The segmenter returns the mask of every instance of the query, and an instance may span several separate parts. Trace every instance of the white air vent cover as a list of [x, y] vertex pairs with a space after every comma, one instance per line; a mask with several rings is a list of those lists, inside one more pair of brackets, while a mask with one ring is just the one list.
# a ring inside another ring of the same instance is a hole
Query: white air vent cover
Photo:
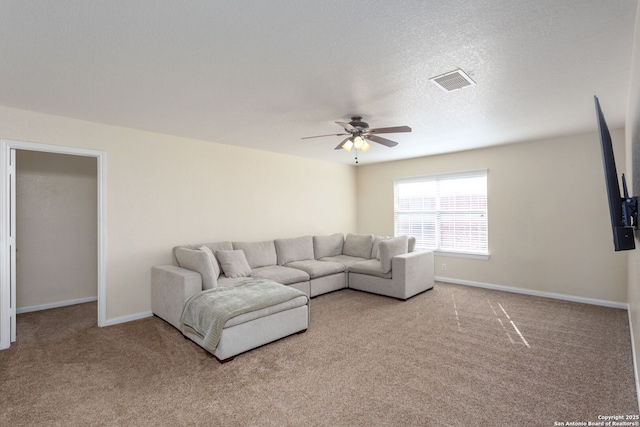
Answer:
[[430, 81], [440, 88], [445, 92], [449, 92], [471, 86], [476, 84], [465, 72], [460, 69], [454, 71], [446, 73], [436, 77], [430, 78]]

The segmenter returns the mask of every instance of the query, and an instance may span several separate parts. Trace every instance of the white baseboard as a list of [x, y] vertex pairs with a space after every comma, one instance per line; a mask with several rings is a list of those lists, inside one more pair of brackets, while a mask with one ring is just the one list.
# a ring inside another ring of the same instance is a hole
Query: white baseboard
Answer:
[[[24, 307], [15, 309], [17, 314], [57, 308], [73, 305], [84, 303], [97, 301], [97, 296], [83, 298], [63, 301], [39, 305]], [[104, 326], [110, 326], [153, 316], [153, 312], [149, 311], [115, 318], [107, 320]]]
[[638, 369], [635, 345], [632, 321], [631, 316], [631, 310], [629, 307], [628, 313], [630, 333], [632, 354], [633, 365], [634, 369], [634, 373], [636, 388], [636, 393], [638, 401], [638, 405], [640, 408], [640, 383], [638, 373]]
[[150, 311], [146, 312], [143, 312], [125, 316], [123, 316], [111, 319], [107, 319], [105, 326], [110, 326], [122, 323], [124, 323], [141, 319], [153, 316], [153, 313]]
[[628, 304], [626, 303], [575, 296], [570, 295], [519, 288], [512, 287], [458, 279], [436, 276], [435, 279], [437, 281], [484, 288], [522, 294], [556, 299], [608, 307], [628, 310]]
[[91, 296], [93, 297], [88, 297], [77, 299], [62, 301], [51, 303], [46, 304], [23, 307], [16, 309], [16, 314], [31, 312], [56, 308], [84, 303], [97, 301], [97, 296]]

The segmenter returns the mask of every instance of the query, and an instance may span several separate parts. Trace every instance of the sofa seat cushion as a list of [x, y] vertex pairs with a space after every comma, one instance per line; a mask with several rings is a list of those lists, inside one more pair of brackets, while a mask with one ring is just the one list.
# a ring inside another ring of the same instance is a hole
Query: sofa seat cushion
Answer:
[[301, 261], [297, 261], [286, 264], [286, 267], [294, 268], [305, 272], [309, 275], [311, 279], [327, 276], [338, 273], [341, 273], [345, 271], [345, 265], [341, 263], [328, 261], [308, 260]]
[[[309, 299], [305, 296], [301, 296], [285, 302], [282, 302], [272, 306], [242, 314], [231, 318], [225, 323], [224, 328], [228, 328], [279, 312], [284, 311], [308, 304]], [[219, 287], [234, 286], [244, 283], [248, 280], [252, 280], [245, 277], [229, 278], [224, 277], [220, 279]]]
[[251, 277], [272, 280], [278, 283], [286, 285], [301, 282], [310, 281], [310, 276], [306, 272], [296, 269], [283, 266], [272, 265], [270, 266], [260, 267], [252, 270]]
[[366, 260], [366, 258], [350, 256], [348, 255], [335, 255], [337, 256], [325, 257], [321, 258], [320, 261], [327, 262], [337, 262], [343, 264], [347, 268], [356, 263]]
[[386, 279], [392, 279], [392, 272], [385, 273], [382, 268], [381, 261], [376, 259], [372, 259], [359, 262], [354, 264], [349, 267], [349, 272], [352, 273], [362, 274], [374, 276]]
[[218, 287], [231, 286], [236, 285], [245, 281], [249, 278], [243, 277], [229, 278], [223, 275], [221, 275], [218, 279]]
[[230, 319], [226, 322], [224, 327], [225, 329], [263, 317], [269, 316], [276, 313], [288, 310], [308, 304], [309, 298], [305, 296], [301, 296], [289, 301], [272, 306], [259, 310], [243, 314]]

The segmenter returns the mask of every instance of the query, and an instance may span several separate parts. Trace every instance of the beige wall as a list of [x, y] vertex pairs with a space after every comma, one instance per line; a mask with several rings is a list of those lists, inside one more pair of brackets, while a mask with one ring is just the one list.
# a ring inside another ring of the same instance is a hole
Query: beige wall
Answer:
[[[626, 123], [626, 135], [627, 169], [632, 171], [632, 194], [640, 197], [640, 4], [639, 2], [636, 18], [635, 38], [632, 56], [632, 62]], [[640, 242], [636, 231], [636, 250], [628, 252], [629, 259], [628, 282], [628, 296], [629, 310], [633, 343], [636, 369], [636, 384], [638, 388], [637, 357], [640, 347]], [[640, 388], [637, 394], [640, 400]]]
[[97, 296], [97, 165], [96, 158], [18, 150], [16, 154], [16, 195], [17, 281], [16, 292], [18, 309], [93, 297]]
[[[623, 303], [626, 302], [627, 254], [614, 252], [607, 207], [601, 156], [597, 134], [591, 133], [566, 137], [501, 146], [480, 150], [358, 167], [358, 231], [389, 235], [393, 234], [393, 179], [422, 175], [488, 168], [489, 261], [436, 256], [436, 275], [461, 280]], [[624, 167], [624, 132], [615, 129], [612, 133], [618, 162]], [[441, 263], [447, 263], [447, 271], [441, 271]]]
[[0, 138], [106, 151], [106, 241], [107, 321], [150, 311], [150, 270], [153, 265], [171, 262], [170, 250], [173, 245], [220, 240], [256, 240], [312, 234], [355, 231], [356, 205], [356, 179], [354, 167], [277, 154], [81, 121], [4, 107], [0, 107]]

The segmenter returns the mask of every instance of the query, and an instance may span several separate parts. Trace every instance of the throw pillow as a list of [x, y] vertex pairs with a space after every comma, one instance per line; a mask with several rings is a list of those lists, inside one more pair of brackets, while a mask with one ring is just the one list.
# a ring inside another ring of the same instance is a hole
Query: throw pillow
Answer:
[[370, 234], [354, 234], [348, 233], [345, 239], [343, 250], [343, 254], [345, 255], [364, 258], [368, 260], [371, 255], [372, 248], [374, 236]]
[[207, 246], [214, 253], [219, 250], [230, 250], [234, 249], [231, 243], [232, 242], [224, 241], [222, 242], [211, 242], [194, 244], [182, 245], [176, 246], [172, 248], [172, 261], [174, 265], [179, 266], [179, 263], [175, 254], [175, 251], [179, 248], [183, 248], [195, 250], [203, 246]]
[[385, 273], [391, 272], [392, 267], [392, 259], [394, 256], [404, 254], [408, 252], [408, 236], [400, 236], [381, 241], [379, 245], [380, 259], [382, 270]]
[[229, 278], [244, 277], [249, 277], [251, 274], [251, 270], [244, 253], [242, 250], [224, 250], [220, 251], [217, 251], [215, 255], [219, 261], [225, 276]]
[[201, 250], [183, 248], [179, 248], [174, 251], [180, 267], [198, 272], [202, 277], [202, 284], [203, 290], [209, 289], [213, 289], [217, 287], [217, 279], [218, 275], [216, 274], [211, 260], [206, 252]]

